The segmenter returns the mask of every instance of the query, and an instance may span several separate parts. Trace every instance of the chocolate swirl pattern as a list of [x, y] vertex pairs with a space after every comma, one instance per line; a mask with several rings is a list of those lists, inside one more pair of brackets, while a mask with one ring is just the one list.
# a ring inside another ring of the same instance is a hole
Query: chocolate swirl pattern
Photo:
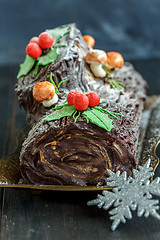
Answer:
[[[29, 135], [30, 141], [28, 139], [24, 142], [21, 154], [21, 171], [24, 177], [34, 184], [44, 184], [77, 185], [81, 186], [90, 185], [95, 185], [99, 183], [103, 183], [107, 176], [106, 169], [125, 171], [130, 175], [133, 167], [136, 165], [133, 155], [130, 150], [126, 148], [126, 144], [120, 140], [118, 142], [113, 133], [107, 132], [91, 123], [87, 124], [82, 117], [75, 124], [71, 116], [66, 119], [65, 118], [61, 121], [47, 123], [41, 122], [33, 128]], [[37, 139], [37, 129], [41, 129], [41, 134], [39, 134]]]

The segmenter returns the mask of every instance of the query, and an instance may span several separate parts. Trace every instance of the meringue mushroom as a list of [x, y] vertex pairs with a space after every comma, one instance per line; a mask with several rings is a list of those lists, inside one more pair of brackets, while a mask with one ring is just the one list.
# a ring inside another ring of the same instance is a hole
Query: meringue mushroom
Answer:
[[117, 52], [109, 52], [105, 54], [107, 55], [107, 60], [104, 64], [104, 68], [105, 66], [106, 70], [112, 73], [114, 71], [122, 68], [124, 64], [124, 60], [121, 54]]
[[103, 66], [103, 62], [104, 64], [107, 60], [107, 56], [105, 52], [104, 51], [95, 49], [96, 50], [89, 51], [86, 56], [85, 59], [86, 62], [90, 64], [90, 67], [95, 77], [97, 77], [102, 78], [106, 76], [106, 73], [102, 66]]
[[95, 45], [95, 40], [92, 36], [88, 35], [84, 35], [83, 37], [84, 41], [88, 44], [88, 48], [90, 49], [94, 47], [93, 46]]
[[39, 82], [34, 85], [33, 90], [33, 95], [34, 99], [38, 102], [40, 102], [46, 107], [50, 107], [54, 104], [58, 102], [58, 97], [56, 93], [55, 92], [55, 88], [53, 84], [47, 81], [42, 81], [44, 82]]

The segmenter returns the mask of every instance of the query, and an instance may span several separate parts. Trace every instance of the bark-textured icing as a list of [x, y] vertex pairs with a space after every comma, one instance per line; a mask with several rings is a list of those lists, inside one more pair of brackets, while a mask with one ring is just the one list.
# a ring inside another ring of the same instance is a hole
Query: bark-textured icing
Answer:
[[84, 67], [84, 63], [83, 59], [87, 51], [88, 51], [86, 43], [84, 42], [80, 31], [76, 28], [74, 24], [68, 25], [70, 28], [70, 32], [62, 38], [62, 40], [58, 43], [64, 45], [65, 43], [66, 47], [59, 48], [60, 52], [60, 56], [52, 63], [46, 66], [40, 66], [37, 76], [33, 78], [33, 70], [31, 70], [27, 76], [22, 76], [18, 81], [15, 88], [18, 98], [19, 103], [25, 110], [27, 114], [27, 120], [31, 125], [38, 121], [40, 117], [44, 115], [49, 109], [44, 107], [41, 103], [35, 101], [32, 94], [33, 87], [37, 82], [44, 81], [50, 81], [50, 73], [53, 72], [53, 79], [57, 86], [61, 80], [67, 79], [67, 82], [61, 85], [62, 92], [58, 95], [61, 100], [64, 96], [62, 88], [66, 89], [67, 94], [70, 89], [78, 89], [84, 91], [90, 90], [89, 89], [87, 82], [83, 81], [83, 77]]
[[[131, 64], [125, 63], [124, 67], [114, 74], [114, 79], [124, 83], [125, 87], [123, 92], [113, 89], [106, 83], [105, 79], [99, 79], [94, 77], [88, 65], [84, 62], [83, 58], [88, 50], [80, 32], [74, 25], [70, 25], [72, 31], [60, 42], [67, 44], [66, 48], [61, 49], [61, 53], [54, 63], [41, 68], [37, 76], [32, 80], [32, 71], [26, 76], [20, 78], [16, 86], [16, 90], [20, 104], [25, 108], [30, 124], [36, 123], [29, 133], [23, 145], [21, 153], [21, 164], [20, 164], [22, 175], [30, 182], [34, 184], [54, 184], [77, 185], [94, 185], [98, 183], [103, 183], [107, 176], [106, 169], [125, 171], [131, 176], [132, 169], [136, 167], [135, 154], [138, 140], [140, 120], [144, 105], [146, 84], [140, 74], [136, 72]], [[79, 118], [75, 124], [72, 117], [66, 117], [56, 121], [46, 122], [40, 119], [46, 114], [51, 113], [51, 109], [44, 108], [42, 104], [36, 102], [32, 96], [32, 89], [35, 83], [39, 81], [48, 80], [51, 72], [53, 73], [53, 78], [57, 85], [62, 80], [66, 78], [67, 82], [63, 83], [59, 96], [59, 100], [58, 105], [62, 104], [66, 98], [69, 91], [73, 89], [86, 93], [92, 90], [96, 91], [106, 101], [99, 106], [110, 111], [123, 114], [117, 119], [113, 119], [114, 128], [109, 132], [92, 123], [86, 123], [86, 118]]]
[[[62, 39], [59, 44], [64, 44], [67, 46], [60, 49], [60, 54], [58, 58], [52, 63], [46, 66], [40, 66], [38, 74], [35, 78], [32, 77], [33, 73], [32, 69], [27, 76], [22, 76], [18, 81], [15, 88], [18, 98], [19, 103], [25, 110], [27, 114], [27, 120], [31, 125], [38, 121], [51, 107], [49, 108], [44, 107], [43, 104], [35, 101], [32, 94], [33, 87], [37, 82], [44, 81], [50, 81], [50, 73], [53, 72], [53, 78], [56, 84], [65, 79], [67, 79], [67, 82], [63, 83], [60, 90], [59, 99], [62, 100], [66, 98], [66, 94], [71, 90], [74, 89], [78, 90], [82, 92], [88, 92], [91, 90], [95, 90], [99, 93], [102, 98], [105, 93], [107, 87], [108, 91], [111, 87], [101, 79], [95, 78], [91, 72], [88, 65], [83, 60], [88, 50], [87, 45], [84, 41], [80, 32], [76, 27], [75, 24], [70, 24], [70, 33], [65, 36]], [[125, 92], [130, 92], [133, 94], [133, 98], [138, 97], [145, 99], [145, 83], [141, 76], [135, 71], [131, 64], [126, 63], [123, 69], [114, 74], [114, 79], [119, 81], [125, 84]]]

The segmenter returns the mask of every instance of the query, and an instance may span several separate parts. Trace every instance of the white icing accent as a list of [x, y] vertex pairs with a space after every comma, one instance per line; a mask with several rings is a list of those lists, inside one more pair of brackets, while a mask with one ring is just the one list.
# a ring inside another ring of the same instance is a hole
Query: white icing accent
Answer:
[[97, 77], [102, 78], [106, 76], [106, 72], [105, 71], [102, 67], [102, 64], [98, 63], [96, 63], [94, 62], [93, 64], [93, 61], [90, 65], [90, 67], [95, 77]]
[[46, 107], [50, 107], [54, 104], [58, 102], [58, 96], [56, 93], [53, 98], [50, 100], [45, 100], [41, 103]]

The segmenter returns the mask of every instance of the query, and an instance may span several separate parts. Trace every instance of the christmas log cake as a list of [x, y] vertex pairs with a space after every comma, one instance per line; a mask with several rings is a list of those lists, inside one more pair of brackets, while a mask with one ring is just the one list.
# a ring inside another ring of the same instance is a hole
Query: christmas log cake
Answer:
[[[104, 184], [107, 177], [107, 169], [125, 171], [131, 176], [132, 169], [136, 167], [135, 155], [139, 133], [139, 128], [141, 116], [144, 105], [146, 84], [138, 72], [136, 72], [131, 64], [124, 62], [121, 54], [114, 52], [106, 52], [93, 49], [94, 43], [94, 39], [90, 36], [82, 36], [79, 30], [73, 25], [67, 25], [59, 28], [68, 28], [67, 32], [63, 34], [56, 44], [52, 46], [49, 50], [43, 50], [46, 40], [43, 40], [41, 46], [41, 34], [36, 43], [32, 44], [40, 47], [41, 51], [37, 50], [33, 51], [33, 47], [27, 51], [29, 62], [33, 58], [34, 62], [27, 72], [23, 72], [25, 63], [21, 67], [18, 77], [19, 79], [16, 88], [20, 104], [24, 107], [27, 113], [30, 124], [35, 123], [23, 144], [20, 157], [20, 166], [23, 177], [33, 184], [47, 184], [78, 185], [82, 186], [91, 185]], [[50, 62], [47, 54], [51, 54], [51, 51], [57, 51], [59, 48], [58, 57], [54, 58], [50, 56]], [[55, 34], [53, 29], [47, 31], [55, 39], [59, 33]], [[42, 58], [47, 58], [46, 65], [40, 64]]]

